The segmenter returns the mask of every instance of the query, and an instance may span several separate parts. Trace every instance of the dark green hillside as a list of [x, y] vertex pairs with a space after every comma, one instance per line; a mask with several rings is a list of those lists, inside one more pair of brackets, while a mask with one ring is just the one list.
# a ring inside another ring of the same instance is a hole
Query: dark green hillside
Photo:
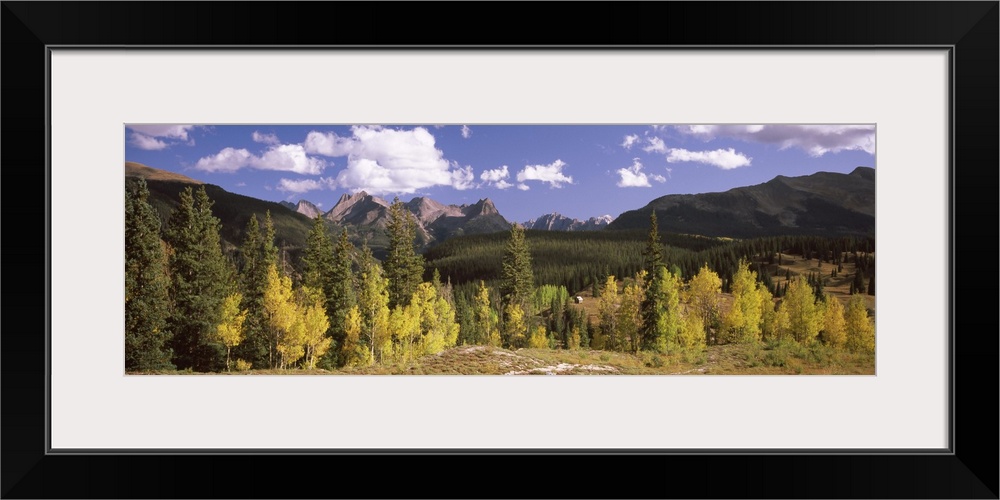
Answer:
[[[220, 219], [222, 226], [220, 235], [226, 248], [238, 247], [251, 214], [256, 214], [259, 221], [263, 221], [266, 212], [270, 211], [275, 228], [278, 248], [284, 247], [289, 251], [295, 251], [303, 246], [312, 221], [308, 217], [297, 213], [280, 204], [228, 192], [218, 186], [210, 184], [197, 184], [204, 186], [209, 197], [214, 203], [212, 209], [213, 215]], [[159, 214], [164, 225], [179, 202], [179, 195], [186, 187], [193, 186], [192, 182], [173, 180], [158, 180], [153, 177], [147, 179], [150, 195], [150, 202]], [[126, 170], [127, 180], [136, 176], [128, 176], [132, 171]]]
[[660, 231], [723, 237], [746, 238], [786, 235], [838, 236], [843, 235], [873, 236], [875, 228], [875, 170], [867, 167], [859, 167], [849, 174], [823, 172], [797, 177], [779, 176], [763, 184], [732, 189], [725, 192], [688, 195], [669, 195], [658, 198], [641, 208], [623, 213], [608, 226], [609, 230], [637, 229], [646, 227], [651, 211], [656, 210]]
[[[572, 232], [550, 231], [526, 231], [526, 240], [530, 246], [536, 284], [551, 284], [562, 285], [574, 292], [589, 284], [596, 277], [611, 274], [618, 276], [631, 276], [642, 267], [642, 253], [645, 247], [647, 234], [641, 230], [622, 231], [594, 231]], [[507, 231], [495, 233], [455, 237], [429, 249], [425, 254], [429, 274], [436, 267], [443, 278], [450, 278], [455, 285], [478, 280], [490, 281], [499, 278], [503, 252], [509, 236]], [[663, 236], [668, 248], [666, 256], [669, 260], [684, 261], [694, 251], [705, 250], [727, 244], [724, 240], [687, 235], [670, 234]]]

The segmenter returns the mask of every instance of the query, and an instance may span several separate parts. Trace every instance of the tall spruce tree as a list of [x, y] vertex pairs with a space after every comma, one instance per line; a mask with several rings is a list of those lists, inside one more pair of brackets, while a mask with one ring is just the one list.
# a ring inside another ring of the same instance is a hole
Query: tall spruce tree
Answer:
[[351, 350], [345, 347], [347, 327], [347, 314], [357, 303], [355, 274], [352, 270], [352, 265], [355, 248], [348, 238], [346, 228], [344, 228], [333, 250], [331, 273], [329, 281], [331, 285], [330, 289], [326, 294], [326, 303], [327, 313], [330, 323], [330, 330], [334, 343], [334, 348], [329, 349], [320, 364], [321, 367], [328, 368], [339, 366], [344, 366], [347, 361], [343, 354]]
[[174, 368], [171, 362], [172, 351], [166, 346], [171, 337], [167, 322], [170, 312], [168, 289], [170, 282], [167, 272], [167, 263], [162, 247], [160, 236], [160, 219], [154, 208], [148, 202], [149, 191], [145, 180], [140, 178], [136, 183], [127, 186], [125, 196], [125, 371], [144, 371]]
[[386, 229], [389, 239], [386, 258], [383, 266], [386, 277], [389, 281], [389, 294], [390, 308], [399, 305], [408, 305], [411, 298], [417, 287], [421, 283], [424, 269], [423, 257], [415, 252], [416, 230], [416, 222], [413, 215], [397, 197], [389, 208], [389, 219], [386, 225]]
[[243, 303], [242, 308], [247, 310], [248, 314], [244, 324], [244, 340], [234, 351], [235, 357], [251, 363], [255, 369], [271, 368], [273, 356], [269, 358], [269, 336], [263, 301], [268, 282], [268, 267], [272, 264], [277, 265], [277, 249], [274, 244], [274, 229], [269, 211], [265, 214], [263, 232], [256, 215], [252, 214], [246, 228], [240, 251], [240, 283], [243, 293]]
[[212, 203], [203, 186], [195, 193], [189, 186], [180, 194], [180, 204], [170, 217], [164, 237], [171, 248], [170, 267], [172, 283], [170, 288], [174, 309], [171, 319], [171, 328], [174, 334], [171, 346], [174, 352], [174, 364], [181, 369], [191, 368], [197, 371], [213, 371], [224, 368], [225, 354], [220, 344], [212, 342], [219, 318], [229, 276], [227, 264], [222, 252], [219, 232], [221, 227], [220, 221], [211, 214]]
[[501, 297], [504, 304], [517, 304], [522, 310], [526, 310], [527, 303], [531, 296], [534, 286], [534, 279], [530, 251], [526, 241], [524, 230], [518, 223], [511, 224], [510, 236], [502, 260], [502, 272], [500, 288]]

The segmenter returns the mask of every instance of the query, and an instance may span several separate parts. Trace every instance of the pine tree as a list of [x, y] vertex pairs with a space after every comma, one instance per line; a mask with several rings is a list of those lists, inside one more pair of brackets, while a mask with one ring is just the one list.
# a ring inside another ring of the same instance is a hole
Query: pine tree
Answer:
[[416, 222], [413, 215], [397, 197], [389, 208], [389, 218], [386, 226], [389, 242], [384, 267], [385, 276], [389, 281], [389, 301], [390, 307], [408, 304], [411, 297], [422, 280], [424, 268], [423, 257], [415, 253], [416, 231]]
[[335, 284], [332, 280], [333, 276], [334, 259], [333, 244], [328, 234], [324, 219], [317, 213], [310, 231], [307, 236], [306, 245], [302, 259], [302, 268], [303, 272], [302, 285], [324, 291], [324, 296], [332, 293]]
[[515, 223], [511, 225], [510, 235], [502, 261], [502, 272], [500, 290], [502, 299], [506, 304], [517, 303], [524, 311], [531, 296], [534, 285], [534, 278], [530, 252], [525, 237], [524, 230], [519, 224]]
[[658, 224], [655, 209], [650, 213], [650, 226], [646, 248], [643, 254], [647, 274], [651, 279], [656, 276], [657, 268], [663, 265], [663, 246], [658, 231]]
[[875, 294], [875, 273], [873, 272], [870, 277], [867, 292], [868, 295], [874, 296]]
[[167, 272], [167, 263], [160, 238], [160, 220], [155, 210], [148, 202], [149, 193], [145, 180], [140, 178], [133, 186], [127, 186], [125, 194], [125, 371], [142, 371], [174, 368], [171, 359], [172, 353], [167, 346], [171, 336], [168, 327], [170, 304], [168, 289], [170, 282]]
[[277, 249], [274, 244], [275, 233], [269, 211], [264, 217], [263, 232], [255, 214], [250, 215], [239, 252], [240, 276], [240, 283], [243, 294], [242, 308], [247, 310], [248, 314], [244, 326], [244, 341], [234, 349], [236, 357], [250, 362], [252, 366], [259, 369], [272, 368], [272, 352], [269, 346], [268, 327], [263, 304], [264, 292], [267, 286], [267, 273], [270, 265], [277, 265]]
[[174, 306], [174, 313], [171, 318], [171, 328], [174, 334], [172, 344], [175, 365], [181, 369], [190, 368], [199, 371], [213, 371], [221, 368], [223, 360], [221, 346], [210, 341], [214, 336], [228, 281], [228, 268], [222, 252], [219, 231], [222, 224], [211, 213], [212, 204], [203, 186], [195, 193], [190, 186], [181, 193], [179, 205], [170, 217], [164, 237], [172, 250], [170, 259], [171, 295]]
[[[329, 279], [329, 291], [325, 292], [327, 316], [330, 322], [330, 328], [331, 336], [336, 346], [342, 346], [347, 340], [346, 336], [347, 328], [347, 313], [356, 305], [357, 301], [355, 290], [356, 286], [355, 274], [352, 269], [353, 255], [356, 248], [350, 243], [346, 229], [342, 230], [333, 252], [331, 272]], [[342, 348], [330, 348], [320, 365], [327, 368], [343, 366], [347, 363], [347, 358], [341, 358], [340, 355], [349, 356], [352, 351], [352, 347]]]

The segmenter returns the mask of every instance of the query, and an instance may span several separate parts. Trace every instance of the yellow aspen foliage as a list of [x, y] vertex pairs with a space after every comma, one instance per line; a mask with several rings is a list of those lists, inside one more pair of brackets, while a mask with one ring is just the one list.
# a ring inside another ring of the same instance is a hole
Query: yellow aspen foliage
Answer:
[[598, 303], [598, 316], [600, 320], [599, 334], [595, 334], [594, 339], [597, 343], [596, 347], [592, 342], [592, 348], [614, 350], [617, 346], [619, 294], [617, 281], [615, 276], [610, 275], [601, 289], [601, 296]]
[[369, 352], [361, 342], [361, 336], [363, 327], [361, 314], [358, 306], [354, 305], [348, 312], [345, 317], [345, 338], [341, 350], [341, 354], [345, 360], [345, 365], [350, 366], [362, 366], [368, 364]]
[[[285, 353], [291, 354], [288, 336], [293, 334], [292, 329], [299, 320], [299, 310], [294, 300], [290, 278], [279, 274], [276, 265], [272, 263], [268, 268], [266, 285], [263, 300], [264, 308], [268, 323], [270, 335], [270, 342], [269, 349], [278, 352], [278, 366], [283, 368], [286, 364]], [[273, 357], [270, 365], [275, 366]]]
[[683, 315], [677, 339], [679, 345], [682, 349], [690, 351], [702, 351], [705, 347], [704, 323], [699, 313], [689, 309], [687, 313]]
[[733, 305], [723, 318], [723, 325], [724, 339], [729, 342], [742, 343], [752, 343], [761, 340], [761, 295], [757, 292], [756, 281], [756, 272], [751, 271], [747, 262], [741, 259], [732, 280], [731, 289], [734, 299]]
[[779, 307], [779, 311], [783, 310], [788, 320], [787, 327], [790, 334], [796, 341], [802, 344], [807, 344], [816, 339], [823, 322], [822, 310], [816, 306], [813, 289], [804, 276], [800, 275], [795, 279], [791, 281], [786, 294]]
[[722, 282], [718, 274], [708, 268], [707, 262], [690, 281], [686, 295], [686, 301], [701, 318], [705, 328], [706, 344], [710, 339], [711, 332], [710, 328], [716, 321], [718, 317]]
[[778, 324], [778, 320], [772, 293], [763, 283], [757, 283], [756, 293], [760, 302], [761, 318], [761, 339], [771, 339], [777, 337]]
[[288, 331], [279, 341], [277, 345], [277, 350], [280, 355], [280, 368], [284, 369], [292, 365], [304, 356], [305, 352], [304, 344], [305, 338], [305, 325], [302, 316], [299, 315]]
[[392, 333], [394, 341], [391, 349], [383, 353], [383, 362], [387, 359], [391, 359], [398, 363], [406, 363], [416, 358], [413, 348], [420, 335], [419, 315], [413, 313], [414, 309], [412, 305], [406, 306], [397, 306], [392, 310], [389, 320], [389, 329]]
[[851, 296], [847, 306], [845, 314], [846, 346], [850, 351], [873, 353], [875, 352], [875, 329], [873, 319], [868, 317], [864, 296], [861, 294], [856, 294]]
[[310, 302], [303, 307], [302, 323], [304, 328], [303, 337], [303, 342], [305, 353], [305, 368], [310, 369], [315, 368], [317, 360], [324, 356], [330, 347], [333, 340], [325, 335], [330, 326], [330, 322], [326, 314], [325, 301], [321, 291], [317, 290], [315, 292], [307, 287], [303, 287], [303, 294]]
[[481, 337], [479, 341], [487, 345], [495, 347], [500, 347], [501, 343], [500, 333], [497, 324], [497, 319], [491, 308], [489, 296], [489, 291], [482, 279], [474, 299], [474, 318], [476, 329]]
[[230, 370], [230, 359], [231, 349], [239, 345], [243, 340], [243, 325], [248, 314], [248, 310], [241, 310], [240, 305], [244, 297], [239, 292], [235, 292], [228, 295], [221, 304], [220, 321], [216, 329], [217, 341], [227, 348], [226, 367], [227, 371]]
[[503, 335], [506, 340], [509, 347], [514, 348], [524, 347], [526, 343], [527, 328], [524, 311], [518, 303], [512, 302], [505, 307], [505, 314], [507, 319], [503, 326]]
[[617, 321], [618, 331], [616, 336], [619, 344], [617, 348], [621, 350], [628, 350], [632, 352], [637, 352], [641, 344], [640, 334], [642, 329], [641, 305], [645, 292], [644, 277], [646, 271], [640, 271], [632, 281], [627, 281], [620, 297], [617, 315]]
[[548, 348], [549, 346], [548, 340], [546, 334], [546, 330], [544, 326], [538, 326], [531, 335], [528, 343], [528, 347], [534, 349], [539, 349]]
[[823, 340], [825, 344], [835, 347], [843, 347], [846, 341], [846, 334], [845, 309], [842, 303], [836, 298], [830, 295], [827, 295], [822, 334]]
[[579, 349], [581, 340], [580, 330], [578, 326], [574, 326], [572, 329], [570, 334], [567, 339], [567, 349], [571, 350], [575, 350]]
[[360, 340], [367, 349], [368, 353], [365, 357], [369, 365], [376, 361], [376, 348], [385, 344], [387, 339], [391, 338], [391, 333], [388, 329], [389, 315], [389, 280], [383, 276], [382, 268], [376, 263], [372, 262], [364, 266], [361, 275], [360, 288], [357, 299], [362, 325]]

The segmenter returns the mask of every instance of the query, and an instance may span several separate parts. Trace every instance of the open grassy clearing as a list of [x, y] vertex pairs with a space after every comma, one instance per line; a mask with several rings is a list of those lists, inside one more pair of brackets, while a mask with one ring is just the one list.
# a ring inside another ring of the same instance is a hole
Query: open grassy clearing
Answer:
[[[833, 349], [819, 344], [807, 347], [788, 342], [754, 345], [735, 344], [712, 346], [700, 353], [666, 355], [643, 352], [636, 354], [591, 350], [520, 349], [514, 351], [484, 346], [461, 346], [423, 357], [410, 364], [347, 368], [334, 371], [320, 370], [258, 370], [222, 373], [236, 375], [508, 375], [765, 375], [800, 374], [832, 375], [837, 374], [871, 375], [875, 373], [873, 356]], [[198, 374], [191, 372], [160, 372], [160, 374]]]

